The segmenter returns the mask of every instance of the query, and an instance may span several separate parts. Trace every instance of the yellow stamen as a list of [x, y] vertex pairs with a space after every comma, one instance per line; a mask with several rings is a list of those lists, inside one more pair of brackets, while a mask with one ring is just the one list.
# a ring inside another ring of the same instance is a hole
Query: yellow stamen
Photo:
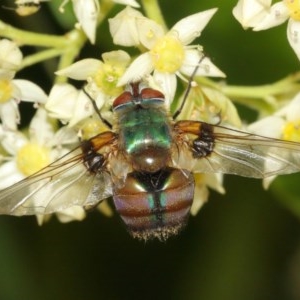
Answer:
[[50, 155], [49, 150], [45, 147], [32, 143], [28, 143], [19, 149], [17, 154], [16, 161], [18, 169], [25, 175], [28, 176], [38, 171], [49, 164], [50, 162]]
[[284, 0], [285, 5], [286, 5], [290, 12], [290, 16], [293, 20], [298, 21], [300, 21], [300, 1], [298, 0]]
[[298, 142], [300, 142], [300, 121], [296, 121], [298, 122], [288, 122], [285, 126], [283, 130], [283, 134], [282, 138], [285, 140], [293, 141]]
[[184, 58], [184, 49], [182, 44], [176, 37], [171, 35], [169, 35], [157, 40], [154, 46], [150, 51], [150, 55], [151, 55], [154, 66], [154, 68], [160, 72], [167, 73], [173, 73], [177, 71], [182, 65]]
[[117, 87], [117, 84], [119, 79], [123, 74], [125, 70], [125, 68], [123, 67], [119, 67], [115, 65], [105, 64], [103, 64], [102, 68], [98, 70], [98, 71], [93, 77], [94, 80], [97, 86], [102, 90], [104, 94], [112, 96], [116, 96], [122, 93], [123, 90], [122, 87]]
[[12, 89], [13, 91], [10, 81], [6, 80], [0, 80], [0, 103], [4, 103], [6, 102], [12, 98]]

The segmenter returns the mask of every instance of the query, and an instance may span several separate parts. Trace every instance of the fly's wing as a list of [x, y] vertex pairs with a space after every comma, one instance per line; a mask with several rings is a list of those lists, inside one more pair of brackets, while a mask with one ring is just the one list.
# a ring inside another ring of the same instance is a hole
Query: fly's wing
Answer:
[[[189, 167], [193, 172], [234, 174], [247, 177], [263, 178], [275, 175], [294, 173], [300, 171], [300, 143], [286, 141], [264, 137], [244, 132], [206, 123], [193, 121], [179, 121], [174, 127], [178, 135], [177, 139], [184, 140], [188, 142], [181, 142], [184, 147], [182, 156], [179, 160], [178, 165], [184, 164], [184, 161], [189, 161]], [[195, 145], [198, 145], [198, 149]]]
[[[78, 147], [67, 154], [38, 172], [15, 184], [1, 191], [0, 192], [0, 214], [19, 215], [47, 214], [61, 211], [72, 206], [90, 207], [95, 205], [112, 194], [111, 180], [109, 174], [104, 167], [97, 172], [91, 172], [84, 164], [85, 157], [81, 147]], [[92, 139], [88, 142], [98, 147], [95, 150], [101, 149], [104, 145], [108, 145], [114, 140], [114, 135], [111, 136], [111, 141], [100, 135]]]

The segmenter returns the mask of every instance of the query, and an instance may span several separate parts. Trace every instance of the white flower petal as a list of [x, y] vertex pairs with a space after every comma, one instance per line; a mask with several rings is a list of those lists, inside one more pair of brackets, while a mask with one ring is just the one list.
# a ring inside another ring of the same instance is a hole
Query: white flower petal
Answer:
[[181, 20], [174, 25], [170, 31], [176, 31], [181, 42], [185, 45], [189, 44], [190, 43], [196, 38], [200, 36], [202, 31], [210, 20], [217, 10], [217, 8], [212, 9], [197, 13], [189, 16]]
[[1, 71], [11, 71], [16, 72], [19, 67], [22, 61], [23, 56], [22, 53], [15, 42], [13, 42], [7, 39], [3, 39], [1, 40], [0, 41], [0, 67]]
[[60, 222], [65, 223], [73, 221], [79, 221], [83, 220], [86, 216], [85, 210], [81, 207], [79, 206], [73, 206], [56, 213], [56, 215]]
[[[194, 72], [195, 68], [199, 63], [200, 57], [204, 55], [196, 49], [185, 50], [185, 59], [181, 68], [180, 67], [180, 71], [186, 75], [190, 76]], [[204, 57], [204, 58], [200, 63], [199, 67], [196, 74], [198, 76], [222, 77], [226, 77], [226, 75], [212, 63], [208, 57]]]
[[205, 183], [209, 188], [213, 189], [219, 193], [221, 194], [225, 194], [226, 191], [225, 190], [223, 186], [223, 174], [218, 173], [212, 174], [208, 174], [210, 173], [206, 174], [205, 175]]
[[27, 143], [28, 143], [28, 139], [25, 136], [25, 135], [20, 132], [16, 130], [12, 131], [8, 130], [4, 130], [4, 134], [1, 138], [1, 144], [6, 151], [10, 154], [12, 155], [16, 155], [17, 151], [24, 145]]
[[271, 6], [272, 0], [239, 0], [237, 4], [233, 9], [233, 14], [237, 21], [242, 25], [244, 29], [251, 27], [255, 27], [265, 16], [268, 12], [268, 11]]
[[164, 35], [164, 31], [163, 27], [152, 20], [151, 20], [147, 18], [138, 18], [136, 22], [138, 30], [139, 37], [140, 43], [148, 49], [151, 49], [154, 45], [158, 39]]
[[254, 31], [258, 31], [268, 29], [279, 25], [286, 21], [289, 17], [289, 11], [285, 4], [282, 2], [277, 2], [279, 3], [274, 4], [264, 17], [258, 22], [257, 23], [253, 28]]
[[54, 137], [50, 142], [52, 143], [48, 146], [53, 146], [70, 145], [77, 144], [79, 140], [78, 137], [77, 132], [73, 129], [66, 126], [63, 126], [56, 132]]
[[280, 116], [284, 118], [288, 121], [294, 121], [298, 122], [300, 118], [300, 93], [298, 93], [292, 100], [291, 102], [276, 113], [276, 116]]
[[75, 107], [78, 94], [78, 92], [76, 88], [70, 84], [55, 84], [52, 88], [50, 92], [48, 100], [45, 107], [48, 111], [50, 116], [61, 120], [64, 122], [68, 122], [71, 118]]
[[289, 40], [290, 45], [294, 51], [300, 61], [300, 22], [294, 21], [293, 19], [289, 19], [288, 23], [287, 32], [288, 42]]
[[274, 176], [270, 176], [266, 178], [263, 179], [263, 187], [266, 191], [268, 189], [271, 184], [276, 178], [277, 177], [275, 174]]
[[17, 124], [21, 123], [20, 122], [20, 116], [17, 103], [12, 99], [12, 100], [0, 105], [0, 118], [2, 122], [3, 125], [6, 129], [15, 130], [17, 129]]
[[25, 178], [24, 177], [18, 170], [15, 161], [10, 161], [5, 163], [0, 166], [0, 190], [4, 189], [21, 180]]
[[166, 106], [169, 107], [173, 100], [175, 95], [177, 86], [177, 82], [176, 75], [174, 74], [162, 73], [154, 71], [153, 78], [160, 88], [160, 90], [165, 96]]
[[53, 128], [48, 117], [47, 113], [45, 109], [41, 107], [36, 112], [30, 123], [29, 129], [29, 133], [31, 142], [34, 142], [39, 144], [40, 145], [44, 145], [46, 144], [53, 138], [54, 134]]
[[127, 5], [138, 8], [139, 7], [141, 6], [134, 0], [114, 0], [115, 3], [124, 4], [122, 5]]
[[281, 138], [282, 130], [284, 126], [285, 122], [281, 117], [277, 116], [269, 116], [251, 124], [247, 127], [249, 131], [260, 135], [269, 137], [274, 138]]
[[73, 0], [73, 6], [74, 12], [83, 30], [89, 39], [92, 44], [96, 43], [95, 42], [97, 25], [99, 13], [100, 13], [100, 9], [98, 0]]
[[[206, 186], [205, 187], [204, 179], [203, 182], [196, 181], [194, 193], [194, 200], [191, 209], [191, 213], [194, 217], [197, 214], [205, 202], [208, 200], [209, 192]], [[196, 176], [198, 175], [193, 175]]]
[[113, 42], [117, 45], [128, 46], [136, 46], [140, 44], [139, 39], [138, 29], [136, 23], [136, 18], [144, 18], [142, 14], [138, 11], [128, 6], [114, 17], [109, 19], [109, 27], [110, 33], [113, 38]]
[[83, 59], [73, 64], [68, 67], [55, 72], [57, 75], [66, 76], [73, 79], [78, 80], [86, 80], [87, 77], [90, 76], [95, 73], [98, 69], [102, 67], [103, 63], [99, 60], [95, 59]]
[[135, 59], [132, 63], [127, 69], [123, 75], [120, 79], [117, 86], [121, 86], [128, 83], [137, 81], [141, 80], [144, 76], [150, 74], [150, 73], [153, 69], [152, 61], [149, 53], [147, 52]]
[[[68, 125], [70, 127], [74, 126], [76, 124], [82, 120], [90, 116], [94, 113], [94, 108], [91, 102], [91, 101], [85, 93], [81, 90], [80, 90], [77, 96], [76, 102], [72, 116]], [[96, 103], [97, 105], [97, 100]]]
[[114, 65], [119, 68], [122, 67], [127, 67], [127, 66], [130, 62], [131, 59], [129, 54], [122, 50], [116, 50], [118, 51], [113, 51], [107, 52], [102, 54], [102, 58], [104, 62], [104, 63], [109, 65], [114, 66]]
[[21, 91], [20, 99], [21, 101], [39, 103], [46, 103], [47, 99], [47, 95], [45, 93], [39, 86], [32, 82], [27, 80], [18, 79], [14, 79], [16, 80], [13, 80], [13, 84]]

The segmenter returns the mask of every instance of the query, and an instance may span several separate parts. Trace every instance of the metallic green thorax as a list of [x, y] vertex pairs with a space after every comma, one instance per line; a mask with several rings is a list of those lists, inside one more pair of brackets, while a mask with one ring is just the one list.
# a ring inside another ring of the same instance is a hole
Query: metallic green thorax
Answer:
[[162, 103], [158, 103], [154, 101], [145, 101], [141, 104], [137, 105], [130, 103], [116, 111], [118, 118], [119, 137], [120, 147], [129, 154], [137, 153], [141, 150], [154, 147], [157, 148], [158, 154], [159, 156], [159, 149], [169, 150], [171, 146], [171, 133], [169, 121], [164, 105]]

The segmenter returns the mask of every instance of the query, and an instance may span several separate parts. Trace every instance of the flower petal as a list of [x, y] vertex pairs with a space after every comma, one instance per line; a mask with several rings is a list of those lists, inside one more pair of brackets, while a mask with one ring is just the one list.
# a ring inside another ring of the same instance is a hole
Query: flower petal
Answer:
[[148, 49], [151, 49], [154, 45], [158, 39], [164, 35], [164, 31], [163, 27], [152, 20], [142, 17], [144, 18], [138, 18], [136, 22], [138, 30], [139, 38], [141, 44]]
[[194, 174], [195, 181], [194, 200], [191, 209], [191, 213], [194, 217], [196, 215], [203, 205], [208, 199], [209, 193], [208, 189], [205, 184], [204, 176], [206, 176], [207, 175], [198, 174]]
[[138, 11], [128, 6], [114, 17], [109, 19], [109, 28], [114, 44], [118, 45], [127, 46], [136, 46], [140, 44], [138, 30], [136, 23], [136, 18], [144, 18], [142, 14]]
[[233, 14], [234, 16], [237, 20], [243, 27], [245, 29], [250, 27], [254, 27], [264, 18], [271, 6], [272, 0], [239, 0], [237, 4], [233, 9]]
[[174, 31], [178, 33], [178, 37], [183, 44], [186, 45], [190, 43], [196, 38], [200, 36], [202, 31], [210, 20], [217, 10], [217, 8], [212, 9], [197, 13], [189, 16], [181, 20], [174, 25], [170, 31]]
[[288, 23], [287, 32], [288, 42], [289, 40], [290, 45], [294, 51], [300, 61], [300, 38], [299, 40], [300, 34], [300, 22], [295, 21], [292, 19], [290, 19]]
[[21, 123], [20, 122], [20, 116], [18, 108], [18, 106], [15, 100], [12, 99], [12, 100], [0, 105], [0, 118], [2, 122], [3, 125], [6, 129], [15, 130], [17, 129], [17, 124]]
[[73, 221], [82, 221], [86, 216], [85, 210], [82, 207], [78, 206], [73, 206], [56, 213], [56, 215], [57, 217], [60, 222], [65, 223]]
[[[68, 125], [70, 127], [74, 126], [76, 124], [82, 120], [90, 116], [94, 113], [94, 108], [92, 104], [90, 99], [88, 97], [82, 90], [80, 90], [77, 96], [76, 102], [75, 105], [73, 113], [72, 111], [72, 116]], [[103, 100], [101, 104], [99, 100], [103, 98], [98, 95], [102, 95], [103, 94], [99, 92], [97, 97], [96, 102], [97, 107], [101, 107], [103, 103]], [[97, 104], [99, 103], [100, 105]]]
[[39, 86], [32, 82], [27, 80], [18, 79], [14, 79], [16, 80], [13, 80], [13, 84], [19, 89], [21, 93], [20, 97], [21, 97], [20, 101], [39, 103], [46, 103], [47, 99], [47, 95], [45, 93]]
[[160, 91], [163, 92], [164, 96], [165, 96], [166, 106], [169, 107], [173, 100], [175, 95], [177, 86], [177, 81], [176, 76], [173, 72], [173, 74], [163, 73], [155, 71], [153, 75], [153, 78], [160, 88]]
[[[17, 44], [7, 39], [4, 39], [0, 40], [0, 70], [1, 70], [0, 74], [2, 75], [1, 78], [5, 72], [11, 73], [15, 73], [19, 67], [22, 61], [23, 56], [21, 51], [20, 50], [17, 46]], [[7, 79], [13, 79], [9, 75]]]
[[1, 136], [1, 144], [6, 151], [10, 154], [14, 156], [21, 147], [27, 143], [28, 143], [28, 139], [26, 138], [24, 134], [19, 131], [15, 130], [11, 131], [12, 130], [3, 130], [3, 136]]
[[[190, 76], [194, 72], [195, 68], [199, 63], [200, 59], [203, 55], [199, 50], [193, 49], [189, 49], [191, 50], [186, 50], [186, 52], [185, 59], [181, 68], [180, 67], [180, 71], [186, 75]], [[220, 77], [226, 77], [226, 75], [212, 63], [208, 57], [204, 57], [200, 63], [199, 67], [197, 71], [196, 76], [201, 76]]]
[[114, 0], [115, 3], [124, 4], [122, 5], [127, 5], [138, 8], [139, 7], [141, 6], [134, 0]]
[[71, 118], [75, 107], [78, 94], [77, 89], [70, 84], [55, 84], [52, 88], [50, 92], [48, 100], [45, 106], [51, 117], [58, 119], [64, 122], [68, 122]]
[[40, 107], [36, 112], [32, 119], [30, 123], [29, 129], [29, 133], [31, 142], [34, 142], [40, 145], [45, 145], [53, 138], [54, 134], [53, 128], [51, 124], [46, 111], [44, 108]]
[[102, 54], [102, 58], [105, 64], [108, 64], [112, 66], [121, 67], [127, 67], [130, 62], [131, 59], [129, 54], [122, 50], [116, 50], [118, 51], [113, 51], [107, 52]]
[[24, 179], [24, 175], [21, 174], [18, 170], [15, 161], [10, 161], [5, 163], [0, 166], [0, 190], [10, 186], [15, 183], [23, 179]]
[[117, 86], [121, 86], [130, 82], [133, 82], [141, 80], [144, 76], [150, 74], [153, 69], [152, 61], [150, 56], [148, 52], [146, 52], [135, 59], [127, 69], [124, 74], [120, 79]]
[[258, 31], [268, 29], [279, 25], [286, 21], [289, 17], [289, 11], [285, 4], [283, 2], [279, 2], [275, 4], [271, 6], [271, 8], [265, 15], [253, 28], [254, 31]]
[[96, 43], [95, 42], [96, 32], [98, 17], [100, 12], [100, 8], [98, 0], [73, 0], [73, 6], [74, 12], [83, 30], [89, 39], [92, 44]]
[[286, 120], [287, 121], [299, 121], [300, 111], [300, 93], [298, 93], [291, 101], [288, 105], [284, 106], [283, 108], [276, 112], [276, 116], [280, 116]]
[[55, 72], [57, 75], [66, 76], [73, 79], [78, 80], [86, 80], [88, 76], [90, 76], [95, 73], [98, 69], [102, 67], [103, 63], [99, 60], [89, 58], [91, 59], [84, 59], [77, 62], [73, 64], [66, 68], [59, 70]]
[[264, 136], [274, 138], [281, 138], [282, 133], [282, 129], [284, 126], [285, 122], [281, 117], [277, 116], [269, 116], [251, 124], [246, 128], [251, 132]]

